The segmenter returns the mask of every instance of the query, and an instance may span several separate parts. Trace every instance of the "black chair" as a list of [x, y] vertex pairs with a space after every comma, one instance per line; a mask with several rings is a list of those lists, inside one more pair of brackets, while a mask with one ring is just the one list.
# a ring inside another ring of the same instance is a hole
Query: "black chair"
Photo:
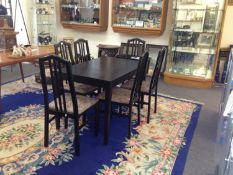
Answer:
[[[162, 45], [150, 44], [146, 44], [146, 49], [149, 53], [151, 59], [150, 60], [150, 64], [148, 65], [148, 69], [154, 69], [155, 65], [157, 60], [156, 60], [158, 56], [159, 50], [163, 49], [161, 48], [167, 48], [165, 49], [168, 50], [168, 46], [166, 45]], [[164, 58], [164, 59], [161, 69], [161, 73], [164, 73], [166, 68], [167, 56], [167, 51], [166, 52]]]
[[116, 56], [118, 58], [126, 58], [126, 57], [127, 43], [121, 42], [121, 43], [120, 47]]
[[143, 52], [144, 54], [145, 48], [145, 41], [138, 38], [132, 38], [134, 39], [129, 39], [127, 42], [126, 54], [126, 58], [137, 58], [141, 56], [142, 56]]
[[[45, 119], [44, 142], [44, 146], [48, 148], [49, 136], [49, 123], [55, 119], [56, 121], [56, 129], [60, 130], [60, 120], [63, 116], [65, 119], [65, 128], [69, 127], [68, 126], [68, 119], [69, 117], [74, 119], [74, 139], [75, 151], [78, 156], [80, 153], [80, 148], [79, 131], [82, 126], [79, 125], [80, 117], [87, 112], [90, 108], [95, 107], [96, 109], [96, 114], [95, 118], [96, 124], [95, 129], [96, 135], [98, 131], [98, 100], [84, 96], [76, 95], [74, 84], [72, 77], [72, 73], [71, 66], [70, 62], [59, 57], [55, 56], [48, 56], [40, 59], [39, 61], [41, 78], [44, 96], [45, 114]], [[49, 101], [48, 83], [46, 77], [45, 68], [48, 64], [49, 68], [49, 74], [51, 79], [52, 89], [52, 93], [53, 101]], [[64, 78], [63, 73], [66, 72], [67, 82], [64, 86]]]
[[[148, 105], [147, 122], [148, 124], [150, 120], [151, 98], [153, 95], [155, 98], [154, 109], [154, 113], [158, 112], [157, 111], [157, 99], [158, 81], [161, 69], [162, 64], [166, 53], [166, 49], [164, 46], [159, 52], [156, 63], [154, 69], [152, 77], [148, 76], [146, 76], [146, 78], [142, 83], [142, 85], [140, 91], [140, 95], [141, 97], [140, 102], [142, 105], [143, 107], [143, 104], [147, 104]], [[133, 80], [129, 80], [129, 81], [122, 85], [122, 88], [128, 89], [132, 89], [133, 84]], [[145, 102], [144, 99], [144, 95], [148, 95], [148, 102]]]
[[71, 44], [65, 41], [60, 41], [60, 42], [54, 45], [55, 55], [57, 55], [69, 61], [73, 64], [75, 64], [75, 61], [73, 57], [72, 49]]
[[[139, 58], [139, 62], [137, 70], [136, 77], [134, 80], [133, 85], [131, 90], [120, 88], [113, 88], [112, 93], [112, 102], [113, 104], [117, 104], [121, 108], [123, 106], [127, 107], [129, 110], [130, 111], [126, 114], [129, 120], [128, 125], [128, 138], [131, 138], [132, 112], [132, 106], [135, 105], [137, 106], [138, 114], [138, 123], [140, 123], [140, 103], [138, 102], [140, 97], [139, 95], [139, 91], [141, 87], [141, 85], [143, 78], [143, 73], [142, 73], [145, 68], [147, 60], [148, 60], [148, 52], [147, 52], [143, 55], [144, 56]], [[100, 101], [105, 99], [105, 93], [101, 93], [99, 96]]]
[[[54, 45], [55, 50], [55, 54], [69, 61], [73, 64], [77, 64], [79, 62], [75, 60], [73, 56], [71, 45], [70, 43], [64, 41], [60, 41], [60, 42]], [[76, 93], [82, 95], [92, 95], [96, 93], [94, 92], [98, 90], [98, 87], [96, 87], [89, 85], [81, 83], [75, 83], [75, 85]]]
[[74, 42], [74, 46], [75, 60], [76, 63], [80, 63], [88, 61], [94, 58], [92, 57], [91, 57], [89, 49], [88, 41], [84, 39], [78, 39], [78, 40]]

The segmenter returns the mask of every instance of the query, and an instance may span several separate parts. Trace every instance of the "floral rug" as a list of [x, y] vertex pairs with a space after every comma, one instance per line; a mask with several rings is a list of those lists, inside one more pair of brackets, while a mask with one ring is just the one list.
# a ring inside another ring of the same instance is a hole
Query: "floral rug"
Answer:
[[[23, 175], [37, 174], [48, 175], [58, 175], [62, 174], [77, 175], [87, 175], [91, 174], [106, 175], [182, 175], [188, 151], [201, 109], [201, 105], [169, 97], [161, 96], [158, 97], [158, 111], [155, 115], [152, 108], [150, 124], [146, 124], [144, 119], [140, 126], [135, 126], [132, 139], [126, 139], [127, 131], [127, 119], [121, 116], [115, 116], [111, 119], [109, 145], [103, 146], [103, 120], [100, 121], [100, 132], [98, 137], [94, 137], [94, 130], [92, 126], [93, 111], [91, 109], [88, 114], [89, 125], [83, 128], [81, 132], [81, 154], [79, 157], [74, 155], [74, 151], [72, 143], [73, 137], [73, 123], [70, 119], [68, 130], [63, 129], [56, 131], [54, 123], [50, 124], [50, 141], [48, 149], [43, 147], [44, 111], [41, 85], [34, 82], [34, 77], [28, 77], [25, 84], [20, 81], [15, 81], [2, 86], [2, 105], [3, 109], [0, 118], [0, 175], [8, 175], [12, 174]], [[145, 107], [141, 112], [143, 119], [147, 112]]]

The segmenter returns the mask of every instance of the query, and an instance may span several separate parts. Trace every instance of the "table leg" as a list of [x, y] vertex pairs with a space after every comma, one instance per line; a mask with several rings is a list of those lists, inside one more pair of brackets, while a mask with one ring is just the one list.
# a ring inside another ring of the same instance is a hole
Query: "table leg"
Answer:
[[111, 109], [111, 105], [112, 91], [112, 87], [110, 84], [107, 88], [106, 86], [105, 95], [105, 110], [106, 114], [105, 119], [104, 134], [104, 144], [106, 145], [108, 144], [109, 136], [109, 127], [110, 123]]

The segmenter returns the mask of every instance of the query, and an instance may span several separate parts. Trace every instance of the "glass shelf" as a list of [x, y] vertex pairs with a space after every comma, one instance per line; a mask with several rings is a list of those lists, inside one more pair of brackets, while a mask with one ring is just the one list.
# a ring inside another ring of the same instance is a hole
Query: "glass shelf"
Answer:
[[172, 47], [172, 51], [187, 53], [191, 53], [202, 54], [215, 54], [216, 51], [215, 48], [200, 48], [184, 47]]
[[67, 22], [62, 22], [63, 24], [67, 24], [80, 25], [94, 25], [98, 26], [100, 24], [94, 23], [96, 24], [89, 22], [91, 23], [83, 22], [77, 22], [73, 21], [69, 21]]

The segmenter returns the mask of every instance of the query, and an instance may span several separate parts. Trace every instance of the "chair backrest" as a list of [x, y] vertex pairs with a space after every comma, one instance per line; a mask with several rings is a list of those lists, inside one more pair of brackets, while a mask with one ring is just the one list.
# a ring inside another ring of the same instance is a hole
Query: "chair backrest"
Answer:
[[142, 55], [144, 56], [139, 57], [139, 61], [137, 70], [135, 79], [134, 80], [133, 86], [131, 90], [130, 105], [132, 106], [135, 101], [139, 97], [138, 94], [141, 88], [141, 85], [144, 78], [144, 72], [146, 68], [146, 64], [147, 64], [149, 58], [149, 54], [150, 53], [146, 52]]
[[118, 58], [126, 58], [126, 57], [127, 43], [121, 42], [120, 48], [119, 49], [117, 55]]
[[[148, 69], [154, 69], [157, 59], [159, 51], [163, 48], [165, 47], [168, 51], [168, 46], [166, 45], [162, 45], [150, 44], [146, 44], [146, 51], [148, 51], [151, 59], [150, 60], [150, 64], [148, 65]], [[167, 53], [166, 51], [163, 63], [161, 68], [161, 72], [164, 72], [166, 68]]]
[[[52, 109], [49, 108], [49, 101], [50, 97], [48, 92], [49, 86], [48, 88], [49, 82], [52, 84], [52, 94], [54, 102], [55, 108], [55, 112], [58, 112], [63, 114], [67, 114], [67, 102], [71, 100], [73, 105], [74, 114], [78, 114], [78, 109], [76, 95], [74, 87], [74, 84], [72, 76], [71, 63], [67, 60], [61, 58], [57, 56], [52, 55], [42, 58], [40, 58], [39, 61], [40, 70], [42, 86], [43, 90], [44, 98], [45, 112]], [[66, 74], [66, 81], [69, 83], [65, 83], [64, 84], [65, 80], [63, 73], [65, 72]], [[45, 71], [45, 66], [46, 68], [46, 74]]]
[[84, 39], [78, 39], [78, 40], [74, 42], [74, 46], [75, 58], [76, 63], [85, 62], [91, 60], [91, 58], [89, 48], [88, 41]]
[[145, 41], [138, 38], [132, 38], [134, 39], [129, 39], [127, 42], [126, 54], [126, 58], [138, 57], [142, 56], [145, 50]]
[[69, 61], [73, 64], [75, 64], [75, 61], [73, 57], [72, 49], [71, 44], [65, 41], [60, 41], [60, 42], [54, 45], [55, 53], [57, 55]]
[[153, 89], [157, 86], [158, 80], [161, 70], [162, 64], [164, 60], [167, 49], [164, 46], [159, 52], [156, 63], [154, 69], [150, 84], [150, 91], [151, 93]]

